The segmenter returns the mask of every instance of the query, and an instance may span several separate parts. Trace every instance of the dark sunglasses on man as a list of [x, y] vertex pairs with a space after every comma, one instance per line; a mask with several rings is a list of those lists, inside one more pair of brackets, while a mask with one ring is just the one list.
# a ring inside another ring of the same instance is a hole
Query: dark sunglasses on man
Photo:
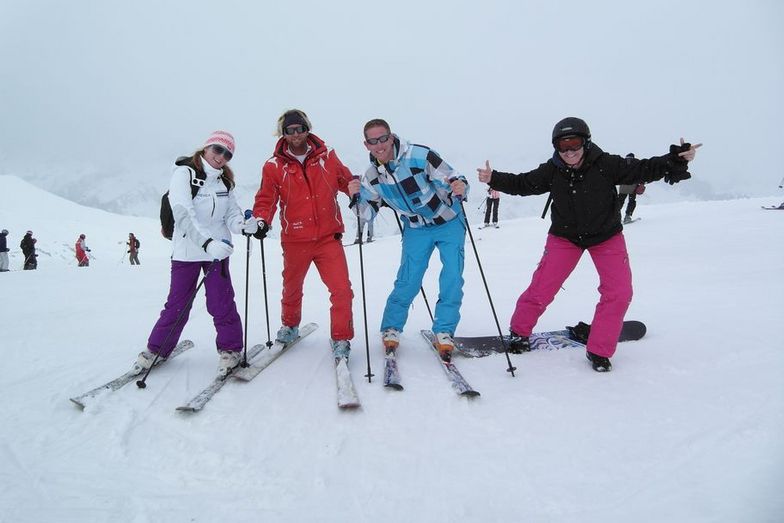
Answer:
[[370, 138], [366, 139], [367, 143], [371, 145], [375, 145], [379, 143], [385, 143], [391, 138], [391, 134], [387, 134], [374, 138]]
[[584, 146], [584, 139], [579, 136], [569, 136], [561, 138], [557, 141], [557, 149], [560, 153], [564, 153], [570, 151], [577, 151]]
[[232, 159], [233, 155], [232, 153], [223, 147], [219, 145], [212, 145], [213, 150], [215, 154], [219, 156], [223, 155], [226, 160], [226, 161], [230, 161]]
[[307, 132], [307, 128], [301, 125], [297, 125], [295, 126], [289, 126], [284, 128], [284, 134], [287, 135], [291, 136], [297, 134], [301, 134]]

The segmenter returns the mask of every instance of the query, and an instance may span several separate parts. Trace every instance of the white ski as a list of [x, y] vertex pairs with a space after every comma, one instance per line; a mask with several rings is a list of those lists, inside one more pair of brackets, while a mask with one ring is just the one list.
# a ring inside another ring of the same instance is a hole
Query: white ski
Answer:
[[[237, 370], [242, 368], [238, 365], [227, 375], [217, 374], [211, 383], [187, 403], [176, 408], [177, 411], [192, 412], [199, 412], [225, 384], [229, 381], [229, 377]], [[257, 344], [248, 349], [247, 354], [248, 361], [250, 361], [267, 347], [263, 344]]]
[[337, 401], [340, 408], [345, 409], [358, 408], [361, 404], [353, 383], [346, 358], [337, 358], [335, 362], [337, 389]]
[[[117, 378], [78, 396], [69, 399], [82, 409], [94, 398], [106, 392], [114, 391], [118, 390], [132, 381], [145, 371], [135, 366], [132, 369]], [[157, 366], [170, 360], [182, 353], [190, 349], [194, 346], [193, 342], [189, 340], [184, 340], [179, 342], [167, 359], [159, 358], [155, 365]]]
[[266, 351], [262, 353], [259, 357], [252, 361], [248, 367], [235, 370], [231, 376], [242, 381], [249, 381], [253, 379], [280, 356], [288, 349], [296, 344], [303, 338], [310, 334], [318, 328], [318, 325], [314, 323], [309, 323], [300, 328], [299, 336], [289, 344], [283, 344], [277, 341]]

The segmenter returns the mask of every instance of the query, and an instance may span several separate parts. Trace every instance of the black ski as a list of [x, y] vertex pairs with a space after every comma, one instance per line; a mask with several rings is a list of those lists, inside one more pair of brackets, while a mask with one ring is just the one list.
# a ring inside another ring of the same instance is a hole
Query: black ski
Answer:
[[442, 359], [436, 347], [436, 338], [432, 331], [428, 330], [422, 330], [421, 333], [428, 342], [429, 346], [434, 352], [437, 358], [451, 383], [454, 390], [461, 396], [474, 397], [481, 394], [472, 388], [452, 362], [447, 362]]
[[396, 390], [403, 390], [404, 388], [401, 383], [401, 380], [396, 359], [396, 351], [393, 349], [387, 349], [385, 357], [384, 382], [384, 386]]

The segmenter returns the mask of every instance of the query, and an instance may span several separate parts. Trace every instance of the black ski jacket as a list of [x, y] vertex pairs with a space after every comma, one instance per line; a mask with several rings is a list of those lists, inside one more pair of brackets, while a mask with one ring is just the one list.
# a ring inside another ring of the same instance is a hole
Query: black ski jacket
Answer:
[[20, 247], [25, 257], [27, 257], [35, 252], [35, 244], [33, 243], [33, 239], [31, 235], [25, 235], [20, 243]]
[[688, 164], [673, 153], [648, 159], [625, 158], [603, 152], [596, 144], [591, 143], [585, 154], [584, 161], [578, 170], [567, 167], [556, 151], [550, 160], [531, 171], [519, 174], [507, 173], [494, 170], [489, 184], [491, 188], [508, 194], [525, 196], [550, 193], [552, 204], [550, 233], [568, 240], [580, 247], [585, 248], [601, 243], [623, 230], [616, 186], [623, 184], [634, 184], [659, 180], [673, 172], [687, 172]]

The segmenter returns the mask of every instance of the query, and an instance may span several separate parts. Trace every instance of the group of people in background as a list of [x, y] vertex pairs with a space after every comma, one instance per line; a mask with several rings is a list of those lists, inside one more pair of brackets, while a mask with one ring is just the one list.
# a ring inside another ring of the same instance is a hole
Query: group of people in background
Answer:
[[[229, 165], [235, 153], [235, 138], [227, 131], [216, 131], [192, 154], [175, 161], [169, 190], [174, 226], [170, 291], [166, 303], [136, 364], [138, 372], [149, 369], [158, 358], [166, 358], [176, 346], [199, 287], [205, 285], [208, 312], [213, 316], [219, 360], [218, 373], [227, 374], [238, 365], [244, 341], [227, 259], [233, 252], [232, 234], [251, 235], [263, 241], [278, 214], [283, 259], [281, 324], [275, 339], [285, 344], [297, 338], [302, 315], [303, 281], [313, 264], [330, 293], [330, 336], [334, 362], [349, 358], [354, 330], [352, 306], [353, 292], [341, 239], [345, 230], [337, 198], [339, 191], [349, 196], [358, 223], [370, 224], [383, 206], [390, 208], [401, 222], [402, 242], [399, 268], [380, 321], [380, 338], [385, 351], [397, 351], [412, 303], [419, 292], [433, 251], [438, 250], [441, 263], [438, 298], [432, 322], [436, 349], [446, 362], [451, 358], [463, 298], [466, 221], [463, 202], [469, 192], [468, 181], [430, 147], [411, 143], [392, 131], [388, 121], [372, 118], [363, 126], [363, 143], [370, 156], [364, 175], [355, 177], [323, 139], [312, 132], [312, 123], [303, 110], [285, 110], [277, 122], [278, 140], [269, 159], [263, 164], [261, 181], [250, 215], [244, 215], [234, 195], [235, 177]], [[592, 140], [587, 123], [572, 116], [557, 123], [551, 135], [552, 158], [532, 171], [515, 174], [492, 170], [488, 161], [478, 172], [479, 180], [489, 186], [485, 224], [496, 224], [498, 192], [523, 196], [549, 193], [552, 201], [552, 222], [541, 261], [528, 288], [520, 297], [510, 321], [510, 352], [530, 351], [528, 340], [537, 321], [578, 262], [587, 249], [600, 275], [600, 296], [587, 342], [587, 356], [596, 371], [607, 371], [632, 294], [631, 274], [620, 215], [616, 186], [649, 183], [664, 178], [670, 185], [689, 178], [688, 166], [701, 144], [692, 146], [682, 140], [661, 156], [641, 160], [604, 153]]]
[[[20, 243], [20, 247], [23, 255], [23, 270], [35, 270], [38, 266], [38, 254], [36, 250], [37, 239], [33, 237], [33, 232], [29, 229], [25, 234]], [[74, 252], [78, 267], [88, 267], [91, 259], [91, 249], [88, 247], [85, 234], [80, 234], [74, 245]], [[3, 228], [0, 232], [0, 272], [9, 272], [9, 254], [8, 239], [9, 231]], [[127, 244], [129, 257], [131, 265], [139, 265], [138, 251], [140, 247], [140, 243], [133, 233], [130, 233]]]
[[[21, 241], [20, 246], [24, 257], [23, 266], [23, 270], [33, 270], [37, 268], [37, 255], [35, 246], [37, 241], [33, 236], [33, 232], [28, 230]], [[9, 272], [9, 255], [10, 249], [8, 246], [8, 239], [9, 231], [3, 228], [0, 232], [0, 272]]]

